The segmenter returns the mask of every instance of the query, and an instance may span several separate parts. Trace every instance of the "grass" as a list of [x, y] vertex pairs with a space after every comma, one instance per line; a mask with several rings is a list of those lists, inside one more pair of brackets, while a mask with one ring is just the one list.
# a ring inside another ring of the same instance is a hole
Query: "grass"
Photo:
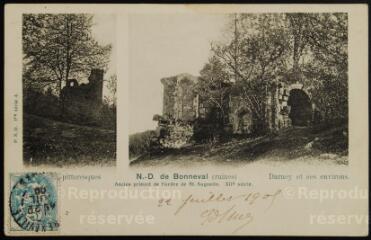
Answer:
[[116, 132], [111, 130], [103, 129], [72, 124], [57, 121], [41, 117], [34, 115], [24, 114], [23, 158], [25, 165], [40, 165], [44, 164], [62, 167], [68, 165], [94, 165], [111, 166], [115, 165], [116, 159]]
[[260, 137], [248, 138], [233, 138], [225, 143], [207, 144], [200, 144], [179, 149], [166, 149], [161, 152], [148, 154], [138, 158], [130, 164], [134, 166], [183, 165], [185, 166], [197, 164], [241, 164], [257, 162], [263, 163], [264, 162], [274, 163], [304, 161], [317, 161], [338, 164], [348, 164], [348, 139], [346, 126], [339, 126], [337, 127], [329, 127], [320, 129], [295, 127], [283, 130], [277, 133]]
[[150, 130], [144, 132], [133, 134], [129, 136], [129, 158], [131, 159], [136, 158], [144, 154], [149, 152], [151, 147], [151, 140], [154, 136], [155, 135], [154, 131]]

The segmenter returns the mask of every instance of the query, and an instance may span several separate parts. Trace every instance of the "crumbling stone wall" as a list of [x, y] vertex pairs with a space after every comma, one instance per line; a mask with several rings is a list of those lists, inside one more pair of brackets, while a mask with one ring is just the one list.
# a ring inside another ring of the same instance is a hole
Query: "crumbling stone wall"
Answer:
[[86, 85], [86, 83], [79, 84], [76, 79], [69, 79], [66, 84], [66, 86], [62, 89], [61, 94], [63, 100], [72, 104], [75, 102], [86, 101], [102, 103], [103, 97], [103, 70], [97, 69], [93, 69], [88, 79], [89, 81]]
[[231, 123], [232, 127], [232, 133], [235, 134], [250, 134], [253, 130], [253, 115], [249, 108], [245, 105], [243, 100], [241, 96], [231, 96], [230, 99], [230, 103], [229, 122]]
[[193, 121], [199, 116], [199, 112], [198, 108], [199, 104], [198, 100], [198, 96], [195, 90], [195, 85], [197, 82], [198, 78], [188, 74], [180, 74], [178, 75], [161, 79], [161, 83], [163, 84], [163, 111], [162, 116], [157, 116], [153, 119], [157, 121], [159, 125], [157, 130], [159, 137], [159, 142], [162, 147], [169, 148], [179, 148], [188, 144], [193, 136]]
[[175, 123], [173, 124], [169, 124], [165, 129], [165, 133], [163, 133], [164, 136], [159, 139], [160, 145], [166, 148], [180, 148], [185, 146], [190, 143], [191, 139], [193, 135], [193, 126], [190, 124], [185, 124]]
[[[160, 138], [160, 142], [162, 146], [172, 148], [178, 148], [188, 144], [191, 140], [193, 135], [197, 138], [201, 129], [209, 129], [213, 122], [217, 117], [215, 107], [206, 100], [201, 98], [201, 95], [195, 91], [198, 78], [187, 74], [181, 74], [171, 77], [161, 79], [164, 89], [163, 113], [161, 120], [157, 120], [161, 126], [162, 131], [167, 133]], [[274, 131], [292, 126], [292, 120], [290, 116], [291, 107], [289, 101], [291, 90], [298, 89], [310, 98], [307, 90], [302, 83], [297, 82], [289, 84], [283, 81], [278, 81], [268, 86], [265, 104], [265, 115], [266, 123], [262, 123], [257, 118], [243, 99], [238, 91], [233, 92], [229, 92], [225, 112], [225, 122], [223, 118], [223, 127], [228, 130], [228, 133], [239, 134], [249, 134], [262, 126], [269, 131]]]
[[198, 112], [196, 99], [197, 95], [195, 91], [195, 85], [198, 79], [190, 74], [180, 74], [175, 76], [161, 79], [161, 81], [164, 87], [163, 106], [163, 117], [176, 120], [174, 121], [185, 121], [185, 122], [194, 120], [197, 116]]
[[62, 89], [61, 93], [62, 107], [62, 113], [63, 117], [69, 120], [74, 122], [78, 122], [91, 125], [96, 125], [100, 120], [100, 115], [103, 105], [102, 106], [103, 94], [103, 70], [97, 69], [93, 69], [88, 79], [90, 82], [81, 84], [75, 79], [70, 79], [66, 82], [66, 86]]
[[175, 96], [176, 90], [175, 92], [176, 83], [176, 79], [175, 77], [171, 77], [169, 78], [165, 78], [161, 79], [161, 83], [163, 84], [163, 117], [168, 118], [173, 118], [175, 114], [174, 115]]
[[290, 107], [287, 103], [289, 95], [289, 91], [284, 83], [278, 83], [276, 84], [272, 84], [270, 91], [268, 91], [266, 103], [266, 116], [268, 128], [270, 130], [277, 130], [291, 126], [291, 120], [289, 117]]
[[297, 90], [302, 92], [302, 93], [308, 100], [307, 106], [301, 106], [304, 108], [311, 108], [307, 111], [313, 116], [309, 116], [311, 122], [314, 118], [315, 110], [316, 109], [315, 105], [310, 98], [311, 96], [310, 91], [310, 87], [305, 87], [303, 83], [297, 82], [289, 84], [282, 82], [280, 82], [272, 85], [267, 97], [266, 104], [266, 109], [267, 123], [269, 130], [277, 130], [289, 127], [293, 125], [292, 118], [292, 107], [290, 103], [290, 98], [292, 94], [292, 90]]
[[104, 71], [100, 69], [93, 69], [92, 68], [91, 73], [88, 79], [89, 80], [90, 90], [89, 95], [90, 93], [90, 98], [95, 101], [101, 103], [103, 99], [103, 81]]
[[193, 80], [188, 77], [182, 77], [184, 78], [179, 78], [175, 92], [176, 95], [176, 99], [174, 107], [175, 115], [176, 113], [175, 119], [177, 120], [186, 121], [186, 122], [194, 120], [196, 116], [196, 110], [194, 104], [194, 98], [195, 100], [197, 94], [196, 93], [194, 89], [195, 87], [195, 82], [193, 82]]

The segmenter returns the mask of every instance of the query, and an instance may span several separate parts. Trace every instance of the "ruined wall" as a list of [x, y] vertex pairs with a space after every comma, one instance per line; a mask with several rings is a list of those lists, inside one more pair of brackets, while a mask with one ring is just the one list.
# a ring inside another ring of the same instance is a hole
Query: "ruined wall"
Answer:
[[101, 113], [104, 110], [102, 102], [103, 94], [103, 70], [93, 69], [91, 72], [88, 83], [84, 83], [80, 84], [76, 79], [70, 79], [66, 82], [66, 86], [62, 89], [61, 94], [61, 98], [62, 102], [61, 107], [61, 115], [65, 121], [86, 125], [97, 126], [106, 126], [107, 121], [103, 120], [106, 115]]
[[194, 120], [196, 117], [196, 110], [194, 104], [194, 100], [196, 97], [195, 86], [195, 82], [191, 79], [187, 77], [179, 77], [178, 81], [175, 94], [176, 94], [174, 110], [176, 115], [176, 120], [186, 121], [186, 122]]
[[287, 103], [289, 95], [289, 91], [286, 86], [282, 83], [272, 84], [270, 91], [268, 92], [266, 104], [267, 112], [267, 116], [268, 126], [269, 130], [277, 130], [291, 126], [291, 120], [289, 117], [290, 107]]
[[[293, 111], [298, 112], [300, 116], [303, 111], [307, 116], [302, 116], [308, 119], [306, 124], [310, 124], [313, 118], [315, 106], [310, 98], [309, 88], [305, 88], [302, 83], [297, 82], [290, 84], [281, 83], [274, 84], [268, 93], [266, 104], [267, 103], [266, 107], [267, 125], [270, 130], [278, 130], [284, 128], [289, 127], [293, 125], [292, 116], [293, 118]], [[296, 90], [300, 91], [305, 98], [307, 98], [305, 105], [300, 106], [301, 103], [297, 102], [296, 109], [292, 109], [293, 101], [298, 101], [291, 98], [291, 104], [290, 102], [290, 98], [292, 94], [292, 90]]]
[[195, 85], [197, 81], [197, 78], [191, 75], [187, 74], [180, 74], [175, 76], [161, 79], [161, 81], [164, 87], [163, 106], [163, 117], [173, 119], [176, 121], [184, 121], [186, 122], [194, 120], [198, 115], [198, 106], [197, 95], [195, 91]]
[[186, 74], [180, 74], [175, 76], [161, 79], [161, 83], [163, 84], [163, 109], [162, 116], [156, 116], [154, 120], [158, 121], [159, 142], [162, 147], [167, 148], [179, 148], [188, 144], [193, 136], [193, 126], [190, 122], [196, 119], [199, 115], [199, 99], [197, 94], [195, 91], [195, 85], [198, 79], [192, 75]]
[[98, 102], [102, 102], [103, 98], [103, 79], [104, 71], [100, 69], [93, 69], [92, 68], [91, 73], [88, 79], [89, 81], [90, 89], [89, 94], [91, 99], [96, 101]]
[[79, 84], [76, 79], [69, 79], [66, 84], [61, 93], [62, 97], [65, 101], [74, 102], [86, 101], [98, 103], [102, 103], [103, 97], [103, 70], [97, 69], [93, 69], [88, 79], [88, 83]]
[[232, 128], [232, 132], [235, 134], [250, 134], [253, 130], [253, 117], [252, 113], [248, 107], [246, 105], [243, 100], [241, 96], [231, 96], [230, 99], [229, 110], [230, 108], [229, 117], [229, 123], [231, 124]]
[[169, 148], [180, 148], [185, 146], [190, 143], [191, 139], [193, 135], [193, 127], [191, 124], [187, 124], [173, 123], [175, 124], [170, 124], [163, 129], [164, 131], [163, 135], [160, 139], [159, 141], [162, 147]]
[[79, 84], [76, 79], [69, 79], [64, 87], [61, 92], [62, 106], [62, 110], [63, 114], [72, 120], [75, 118], [76, 122], [80, 121], [81, 122], [97, 122], [98, 116], [102, 108], [103, 92], [103, 70], [93, 69], [88, 79], [90, 82]]
[[[250, 109], [248, 104], [243, 99], [237, 86], [233, 89], [233, 85], [228, 85], [229, 89], [226, 100], [223, 123], [220, 120], [220, 109], [215, 107], [214, 103], [207, 99], [203, 99], [202, 94], [196, 93], [196, 85], [199, 79], [188, 74], [181, 74], [172, 77], [160, 79], [164, 87], [163, 106], [163, 115], [159, 121], [159, 125], [165, 134], [160, 139], [160, 143], [163, 147], [174, 148], [178, 148], [187, 145], [191, 140], [200, 137], [205, 138], [205, 135], [218, 131], [215, 126], [222, 124], [223, 129], [229, 133], [238, 134], [250, 134], [257, 130], [262, 130], [275, 131], [292, 126], [291, 106], [294, 106], [290, 102], [290, 91], [293, 89], [299, 89], [306, 97], [308, 92], [303, 86], [303, 84], [297, 82], [289, 84], [282, 81], [278, 81], [270, 85], [267, 89], [267, 93], [265, 101], [265, 116], [266, 122], [262, 122], [257, 118], [255, 113]], [[304, 108], [308, 108], [311, 103], [309, 94], [307, 104]], [[301, 113], [298, 103], [295, 107], [298, 113]]]
[[165, 78], [161, 79], [161, 83], [163, 84], [163, 114], [162, 112], [163, 117], [167, 118], [171, 118], [175, 116], [174, 112], [175, 96], [176, 79], [175, 77], [171, 77], [169, 78]]

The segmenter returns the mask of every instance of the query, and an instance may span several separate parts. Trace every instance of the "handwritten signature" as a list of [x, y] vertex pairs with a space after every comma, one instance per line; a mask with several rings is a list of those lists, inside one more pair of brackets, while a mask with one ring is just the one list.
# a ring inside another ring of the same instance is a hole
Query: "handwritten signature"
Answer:
[[[251, 192], [235, 195], [221, 193], [209, 192], [207, 196], [197, 196], [193, 194], [189, 194], [179, 205], [175, 205], [176, 207], [174, 213], [175, 217], [179, 215], [188, 208], [196, 205], [201, 206], [206, 206], [206, 209], [201, 210], [199, 217], [200, 217], [202, 226], [210, 224], [237, 223], [236, 227], [233, 231], [234, 234], [239, 231], [251, 223], [254, 219], [252, 211], [254, 206], [261, 202], [266, 202], [265, 206], [265, 210], [268, 210], [274, 203], [277, 197], [282, 194], [282, 190], [279, 189], [271, 193]], [[171, 199], [161, 199], [158, 206], [171, 205]], [[218, 203], [217, 207], [211, 207], [209, 206], [214, 203]]]
[[243, 222], [235, 228], [233, 232], [234, 233], [238, 232], [238, 231], [246, 226], [253, 221], [253, 216], [251, 212], [247, 212], [243, 213], [235, 209], [237, 205], [232, 205], [231, 207], [226, 210], [222, 210], [214, 208], [208, 209], [204, 210], [206, 211], [201, 212], [200, 216], [202, 220], [201, 225], [204, 225], [213, 223], [217, 223], [219, 224], [227, 222]]

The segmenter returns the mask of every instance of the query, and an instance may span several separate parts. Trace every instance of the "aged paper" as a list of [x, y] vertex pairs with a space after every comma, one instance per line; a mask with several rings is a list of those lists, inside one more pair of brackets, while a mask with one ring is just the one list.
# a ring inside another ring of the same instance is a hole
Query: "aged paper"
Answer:
[[4, 228], [7, 235], [235, 235], [364, 236], [368, 234], [368, 11], [367, 4], [310, 4], [183, 5], [67, 4], [7, 4], [5, 10], [5, 89]]

